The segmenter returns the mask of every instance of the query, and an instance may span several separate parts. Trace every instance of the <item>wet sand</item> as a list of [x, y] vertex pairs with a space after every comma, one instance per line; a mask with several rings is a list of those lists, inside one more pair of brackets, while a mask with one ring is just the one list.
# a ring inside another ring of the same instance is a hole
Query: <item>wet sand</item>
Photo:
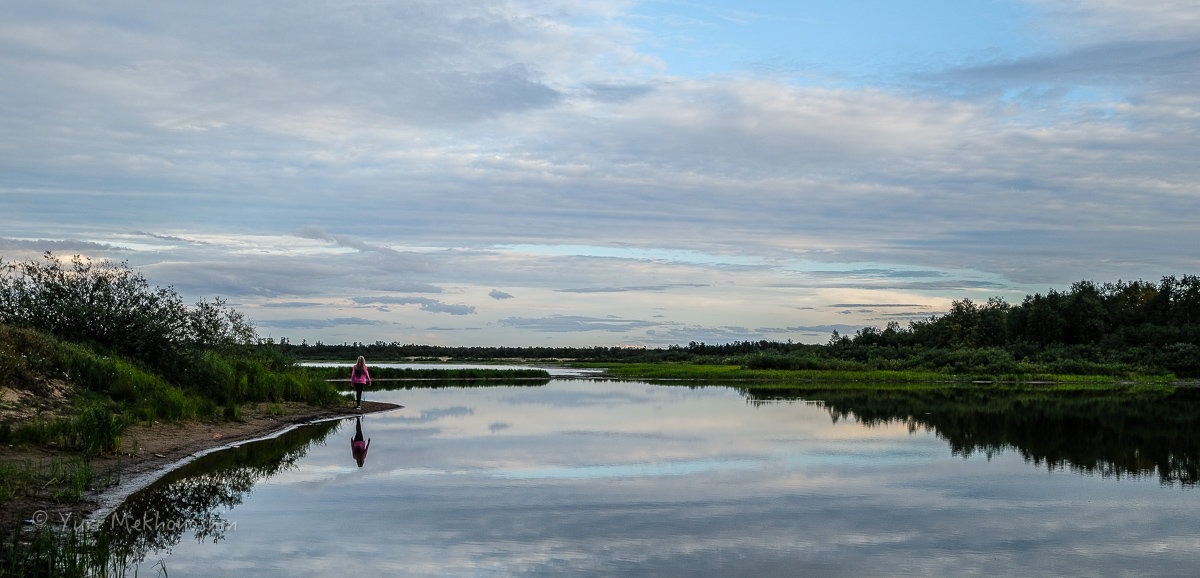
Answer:
[[[296, 427], [325, 420], [349, 418], [360, 413], [351, 407], [328, 408], [296, 403], [271, 404], [275, 412], [270, 412], [267, 403], [256, 407], [242, 406], [242, 421], [131, 424], [123, 432], [121, 450], [115, 454], [96, 457], [91, 460], [94, 481], [117, 480], [117, 484], [86, 491], [83, 503], [61, 504], [45, 498], [21, 496], [0, 505], [0, 526], [11, 528], [17, 525], [32, 527], [29, 521], [44, 519], [53, 522], [69, 519], [100, 518], [119, 505], [127, 496], [148, 485], [169, 472], [203, 455], [251, 441], [273, 437]], [[0, 459], [19, 463], [29, 459], [36, 464], [57, 459], [72, 462], [79, 459], [79, 453], [43, 448], [9, 448], [0, 448]], [[364, 400], [361, 413], [373, 413], [402, 407], [395, 404]]]

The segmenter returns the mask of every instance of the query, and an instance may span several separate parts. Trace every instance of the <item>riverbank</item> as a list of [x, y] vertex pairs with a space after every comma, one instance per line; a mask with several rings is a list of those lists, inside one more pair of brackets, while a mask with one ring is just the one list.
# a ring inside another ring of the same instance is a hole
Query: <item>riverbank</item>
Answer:
[[[92, 473], [91, 484], [83, 493], [79, 501], [64, 503], [46, 495], [20, 495], [0, 504], [0, 528], [30, 528], [35, 525], [56, 524], [97, 516], [118, 505], [124, 498], [151, 483], [172, 470], [202, 455], [255, 440], [272, 437], [296, 427], [325, 420], [349, 418], [359, 413], [350, 407], [323, 407], [294, 402], [244, 405], [240, 420], [214, 421], [183, 421], [174, 423], [130, 424], [122, 434], [120, 451], [95, 457], [88, 462]], [[7, 447], [0, 447], [0, 463], [13, 468], [30, 467], [46, 468], [46, 464], [77, 463], [82, 461], [79, 452], [58, 450], [51, 447]], [[402, 406], [388, 403], [364, 401], [362, 413], [388, 411]]]

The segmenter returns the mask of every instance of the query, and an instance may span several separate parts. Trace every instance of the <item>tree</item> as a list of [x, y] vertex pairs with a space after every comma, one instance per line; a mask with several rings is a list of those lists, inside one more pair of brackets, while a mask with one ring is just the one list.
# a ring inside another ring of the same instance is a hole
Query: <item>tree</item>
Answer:
[[0, 322], [39, 329], [68, 340], [89, 342], [153, 365], [160, 365], [182, 356], [188, 350], [216, 348], [254, 342], [254, 327], [240, 313], [226, 307], [224, 300], [201, 301], [189, 309], [172, 287], [152, 287], [143, 275], [131, 269], [126, 262], [93, 261], [77, 255], [65, 262], [47, 251], [41, 260], [5, 263], [0, 258]]
[[981, 317], [979, 308], [970, 299], [954, 300], [951, 309], [940, 321], [947, 328], [948, 345], [954, 348], [973, 348], [979, 346], [979, 333]]
[[986, 305], [979, 307], [979, 321], [977, 333], [978, 345], [982, 347], [1000, 347], [1006, 345], [1009, 339], [1008, 326], [1008, 316], [1012, 307], [1000, 297], [990, 297]]
[[1065, 323], [1063, 316], [1063, 294], [1051, 289], [1045, 296], [1038, 294], [1027, 296], [1021, 306], [1022, 312], [1020, 317], [1024, 324], [1021, 330], [1026, 340], [1043, 346], [1052, 343], [1063, 343], [1063, 330]]
[[1065, 342], [1071, 344], [1084, 344], [1097, 343], [1107, 332], [1107, 311], [1102, 298], [1100, 288], [1090, 281], [1081, 281], [1073, 284], [1069, 296], [1064, 300], [1062, 314], [1066, 325], [1063, 334]]
[[1151, 313], [1151, 304], [1155, 301], [1158, 291], [1154, 284], [1138, 280], [1133, 282], [1118, 281], [1114, 283], [1105, 284], [1101, 289], [1109, 321], [1113, 328], [1131, 328], [1141, 325], [1149, 320]]

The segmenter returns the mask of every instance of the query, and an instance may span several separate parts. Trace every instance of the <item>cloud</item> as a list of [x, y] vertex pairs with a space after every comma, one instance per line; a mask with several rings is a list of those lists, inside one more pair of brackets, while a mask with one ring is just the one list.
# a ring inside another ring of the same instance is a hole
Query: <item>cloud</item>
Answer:
[[149, 232], [135, 230], [130, 233], [131, 235], [148, 237], [152, 239], [172, 242], [192, 244], [203, 244], [202, 242], [178, 236], [158, 234]]
[[109, 244], [83, 241], [67, 240], [31, 240], [15, 239], [0, 237], [0, 250], [21, 254], [31, 254], [49, 251], [60, 253], [93, 252], [116, 252], [126, 250]]
[[297, 259], [256, 257], [238, 261], [214, 261], [198, 260], [187, 262], [163, 262], [143, 267], [151, 279], [168, 280], [184, 294], [215, 294], [228, 297], [247, 297], [251, 296], [271, 298], [292, 295], [304, 295], [311, 292], [315, 282], [324, 282], [330, 272], [318, 263]]
[[674, 284], [635, 286], [617, 287], [578, 288], [572, 289], [556, 289], [555, 291], [566, 293], [610, 293], [633, 292], [662, 292], [675, 287], [703, 287], [703, 284], [696, 284]]
[[[836, 308], [829, 304], [928, 303], [932, 311], [957, 298], [1015, 297], [1082, 279], [1155, 278], [1196, 269], [1200, 136], [1196, 61], [1200, 10], [1186, 1], [1030, 0], [1018, 25], [1029, 40], [954, 61], [931, 57], [877, 82], [870, 72], [794, 66], [767, 70], [744, 63], [817, 59], [781, 36], [783, 56], [751, 51], [747, 42], [720, 73], [689, 72], [680, 40], [656, 33], [731, 25], [742, 33], [773, 22], [771, 13], [730, 20], [708, 14], [673, 28], [629, 3], [416, 1], [395, 5], [331, 1], [284, 10], [261, 0], [212, 7], [186, 3], [134, 4], [119, 0], [98, 5], [7, 3], [0, 6], [0, 227], [5, 258], [47, 249], [129, 260], [156, 283], [174, 286], [186, 295], [233, 297], [255, 313], [303, 318], [344, 315], [319, 306], [362, 299], [361, 315], [388, 319], [386, 339], [507, 344], [532, 339], [587, 340], [597, 330], [639, 343], [773, 337], [764, 327], [874, 323], [883, 317], [874, 307]], [[986, 19], [966, 19], [961, 33], [994, 32]], [[831, 38], [830, 52], [858, 50], [848, 39]], [[338, 332], [333, 328], [304, 334], [312, 341]], [[433, 329], [424, 314], [448, 313]], [[806, 10], [786, 22], [816, 22]]]
[[375, 326], [384, 325], [384, 322], [356, 317], [343, 317], [339, 318], [317, 319], [273, 319], [259, 322], [258, 326], [285, 329], [324, 329], [345, 326]]
[[1167, 39], [1192, 36], [1200, 25], [1200, 7], [1188, 0], [1146, 0], [1139, 2], [1124, 2], [1120, 0], [1092, 0], [1088, 2], [1079, 2], [1072, 0], [1024, 0], [1028, 3], [1048, 9], [1041, 13], [1042, 25], [1056, 32], [1064, 41], [1076, 43], [1090, 43], [1097, 39], [1121, 41], [1130, 38], [1152, 38]]
[[616, 332], [627, 332], [643, 328], [660, 326], [658, 323], [636, 320], [613, 318], [597, 318], [581, 316], [563, 315], [555, 315], [550, 317], [538, 318], [511, 317], [500, 320], [500, 324], [509, 327], [517, 328], [539, 332], [584, 332], [593, 331]]
[[420, 308], [424, 311], [447, 313], [453, 315], [467, 315], [475, 313], [475, 307], [461, 304], [452, 305], [434, 301], [427, 303], [422, 303]]
[[827, 307], [836, 308], [865, 308], [869, 309], [882, 308], [928, 308], [928, 305], [918, 304], [831, 304]]
[[852, 335], [864, 327], [861, 325], [831, 324], [825, 325], [801, 326], [788, 327], [787, 331], [809, 334], [818, 334], [829, 335], [836, 331], [840, 334], [847, 335]]
[[1077, 48], [1061, 53], [1028, 57], [1011, 61], [971, 67], [948, 72], [942, 77], [951, 80], [972, 83], [975, 87], [989, 86], [997, 90], [1012, 90], [1012, 86], [1031, 87], [1060, 87], [1052, 92], [1043, 88], [1025, 93], [1048, 96], [1067, 97], [1082, 86], [1115, 87], [1129, 87], [1131, 78], [1139, 80], [1138, 85], [1155, 86], [1167, 86], [1180, 90], [1195, 88], [1200, 82], [1200, 73], [1193, 65], [1200, 53], [1200, 41], [1190, 40], [1146, 40], [1109, 42]]
[[260, 304], [259, 307], [270, 308], [277, 308], [290, 309], [301, 308], [320, 307], [325, 305], [325, 303], [301, 301], [279, 301], [275, 302], [268, 302]]
[[756, 330], [752, 330], [745, 327], [734, 326], [711, 327], [695, 325], [665, 325], [646, 332], [650, 341], [664, 341], [672, 343], [689, 343], [693, 341], [712, 344], [728, 343], [744, 341], [756, 341], [763, 338], [763, 332]]
[[419, 417], [398, 416], [395, 418], [398, 423], [411, 424], [420, 424], [436, 422], [444, 418], [451, 417], [462, 417], [474, 415], [474, 410], [469, 407], [463, 406], [450, 406], [452, 407], [425, 409], [420, 411]]
[[376, 266], [382, 265], [404, 271], [429, 272], [432, 266], [424, 257], [418, 254], [397, 251], [387, 247], [364, 242], [350, 237], [330, 234], [318, 227], [309, 226], [302, 229], [296, 233], [298, 237], [303, 238], [329, 241], [340, 247], [351, 248], [364, 253], [372, 253], [382, 257], [383, 261], [375, 260], [371, 263]]
[[421, 310], [436, 313], [447, 313], [453, 315], [469, 315], [475, 313], [476, 307], [462, 304], [451, 305], [433, 299], [418, 297], [395, 297], [383, 296], [381, 297], [362, 297], [352, 299], [356, 303], [362, 305], [382, 304], [387, 305], [400, 305], [419, 304]]
[[948, 276], [945, 271], [927, 270], [868, 269], [851, 269], [838, 271], [828, 270], [813, 270], [805, 271], [806, 276], [819, 277], [829, 277], [841, 279], [849, 277], [884, 278], [888, 279], [921, 278], [939, 278]]

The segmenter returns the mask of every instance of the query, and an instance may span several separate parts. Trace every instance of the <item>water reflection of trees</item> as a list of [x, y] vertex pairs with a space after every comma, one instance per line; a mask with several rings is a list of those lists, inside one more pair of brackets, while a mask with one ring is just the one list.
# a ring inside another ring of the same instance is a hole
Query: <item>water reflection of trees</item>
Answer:
[[1005, 450], [1016, 450], [1029, 462], [1052, 469], [1064, 468], [1109, 477], [1157, 475], [1161, 483], [1195, 486], [1200, 480], [1200, 390], [1188, 388], [1132, 389], [1116, 391], [1062, 391], [967, 387], [952, 387], [926, 390], [744, 390], [751, 403], [769, 403], [776, 400], [805, 400], [817, 403], [829, 412], [834, 421], [852, 418], [867, 426], [897, 423], [907, 424], [910, 431], [929, 430], [948, 442], [954, 455], [994, 455]]
[[149, 553], [169, 549], [180, 542], [185, 532], [191, 532], [198, 541], [222, 541], [228, 530], [235, 529], [234, 525], [223, 517], [223, 512], [241, 503], [256, 483], [294, 467], [313, 444], [322, 444], [337, 428], [340, 422], [329, 421], [296, 429], [274, 438], [220, 451], [195, 460], [128, 498], [123, 505], [109, 516], [102, 528], [107, 535], [111, 554], [132, 564], [143, 561]]

